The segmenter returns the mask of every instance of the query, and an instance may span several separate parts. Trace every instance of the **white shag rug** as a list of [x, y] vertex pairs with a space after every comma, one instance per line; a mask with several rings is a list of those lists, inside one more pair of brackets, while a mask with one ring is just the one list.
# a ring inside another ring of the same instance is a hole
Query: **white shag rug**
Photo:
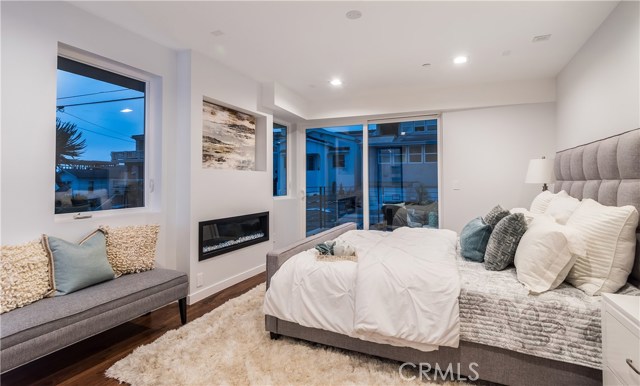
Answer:
[[[243, 295], [229, 301], [205, 315], [176, 330], [169, 331], [151, 344], [138, 347], [129, 355], [116, 363], [105, 372], [108, 377], [136, 386], [151, 385], [320, 385], [389, 385], [426, 384], [417, 377], [412, 383], [399, 375], [399, 362], [382, 360], [369, 356], [286, 338], [272, 340], [264, 328], [264, 316], [262, 309], [265, 288], [263, 283]], [[416, 370], [415, 374], [404, 372], [405, 376], [418, 375]]]

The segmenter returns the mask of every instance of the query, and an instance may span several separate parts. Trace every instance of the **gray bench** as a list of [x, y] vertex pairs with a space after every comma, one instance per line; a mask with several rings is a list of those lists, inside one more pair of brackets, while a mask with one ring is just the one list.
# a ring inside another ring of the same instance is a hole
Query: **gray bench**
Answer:
[[31, 304], [0, 315], [1, 373], [5, 372], [116, 326], [178, 300], [182, 324], [186, 324], [186, 298], [188, 291], [188, 278], [186, 274], [173, 270], [156, 268], [152, 270], [134, 274], [124, 275], [116, 279], [98, 284], [64, 296], [43, 299]]

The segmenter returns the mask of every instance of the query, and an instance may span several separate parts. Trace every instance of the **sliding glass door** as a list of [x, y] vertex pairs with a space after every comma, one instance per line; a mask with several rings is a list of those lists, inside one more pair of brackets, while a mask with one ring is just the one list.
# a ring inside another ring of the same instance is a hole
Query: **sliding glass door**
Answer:
[[425, 119], [420, 120], [373, 123], [368, 124], [369, 229], [391, 230], [401, 226], [438, 228], [438, 119]]
[[438, 120], [436, 116], [424, 116], [411, 119], [404, 119], [369, 122], [365, 133], [363, 125], [340, 126], [306, 129], [306, 235], [311, 235], [347, 222], [355, 222], [359, 229], [392, 230], [402, 226], [428, 228], [439, 228], [439, 209]]
[[363, 229], [363, 190], [362, 186], [363, 146], [363, 125], [358, 125], [330, 127], [308, 129], [306, 133], [306, 235], [311, 235], [347, 222], [354, 222], [358, 224], [358, 228]]

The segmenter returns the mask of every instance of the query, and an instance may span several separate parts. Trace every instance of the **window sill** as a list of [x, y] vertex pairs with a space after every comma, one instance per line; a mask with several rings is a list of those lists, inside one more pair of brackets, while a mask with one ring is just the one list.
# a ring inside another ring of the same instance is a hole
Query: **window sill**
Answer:
[[[68, 223], [85, 220], [105, 220], [115, 218], [121, 218], [145, 215], [159, 214], [161, 212], [153, 210], [150, 208], [133, 208], [129, 209], [121, 209], [100, 211], [58, 214], [54, 214], [54, 223]], [[91, 217], [75, 218], [76, 215], [88, 215]]]
[[295, 199], [297, 197], [290, 195], [285, 195], [281, 196], [273, 196], [273, 199], [274, 201], [287, 200]]

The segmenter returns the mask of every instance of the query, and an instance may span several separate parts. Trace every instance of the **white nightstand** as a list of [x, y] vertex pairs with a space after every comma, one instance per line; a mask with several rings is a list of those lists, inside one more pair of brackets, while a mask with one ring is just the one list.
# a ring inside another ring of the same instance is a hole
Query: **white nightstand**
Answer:
[[602, 341], [603, 379], [604, 385], [640, 385], [640, 297], [636, 296], [605, 294], [602, 297]]

